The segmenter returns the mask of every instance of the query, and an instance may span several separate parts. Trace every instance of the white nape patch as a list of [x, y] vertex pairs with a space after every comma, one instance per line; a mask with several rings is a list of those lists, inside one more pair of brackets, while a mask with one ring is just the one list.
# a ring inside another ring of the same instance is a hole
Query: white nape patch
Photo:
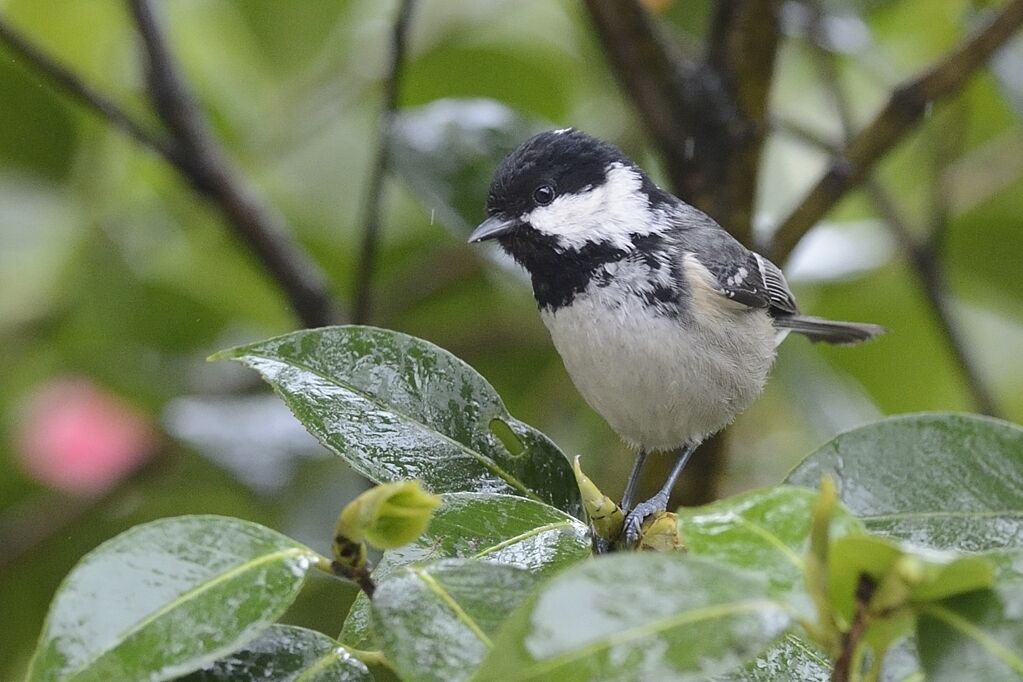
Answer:
[[557, 237], [563, 248], [581, 248], [587, 243], [608, 242], [627, 251], [631, 245], [630, 234], [645, 234], [662, 231], [649, 208], [646, 194], [641, 191], [642, 179], [638, 171], [619, 163], [609, 165], [606, 174], [606, 181], [600, 185], [581, 192], [559, 196], [550, 205], [537, 208], [521, 216], [522, 220], [529, 222], [535, 229], [545, 234]]
[[552, 131], [553, 134], [559, 135], [571, 132], [575, 129], [571, 127], [565, 127], [567, 128], [563, 128]]

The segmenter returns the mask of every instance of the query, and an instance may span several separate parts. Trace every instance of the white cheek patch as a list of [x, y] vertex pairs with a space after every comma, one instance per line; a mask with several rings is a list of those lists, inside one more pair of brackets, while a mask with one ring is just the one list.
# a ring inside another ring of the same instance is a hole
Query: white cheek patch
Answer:
[[608, 168], [606, 180], [602, 185], [576, 193], [557, 197], [550, 205], [537, 208], [520, 217], [542, 233], [557, 237], [564, 248], [580, 248], [588, 242], [609, 242], [624, 249], [630, 247], [630, 234], [644, 234], [661, 231], [648, 205], [646, 194], [641, 191], [642, 179], [638, 172], [621, 164], [614, 164]]

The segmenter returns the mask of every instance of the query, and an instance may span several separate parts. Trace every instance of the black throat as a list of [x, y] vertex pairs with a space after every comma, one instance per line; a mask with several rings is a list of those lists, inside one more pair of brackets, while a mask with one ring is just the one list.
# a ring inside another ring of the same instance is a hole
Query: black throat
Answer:
[[607, 242], [589, 243], [580, 248], [558, 248], [556, 238], [541, 234], [530, 226], [521, 226], [514, 234], [499, 238], [500, 244], [512, 257], [530, 273], [534, 295], [540, 309], [553, 311], [568, 305], [594, 281], [598, 269], [605, 264], [618, 261], [627, 256], [628, 252]]

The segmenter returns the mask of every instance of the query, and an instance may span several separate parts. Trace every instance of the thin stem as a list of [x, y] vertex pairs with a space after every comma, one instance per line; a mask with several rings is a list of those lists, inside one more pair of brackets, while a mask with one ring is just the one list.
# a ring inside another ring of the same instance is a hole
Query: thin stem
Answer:
[[372, 283], [378, 251], [380, 226], [385, 184], [389, 163], [391, 133], [399, 102], [401, 82], [407, 49], [407, 39], [416, 0], [401, 0], [391, 31], [390, 65], [384, 83], [384, 101], [379, 123], [377, 151], [369, 177], [363, 222], [364, 228], [355, 286], [356, 301], [353, 318], [357, 324], [366, 322], [369, 318], [372, 302]]
[[928, 105], [934, 101], [957, 93], [967, 84], [974, 73], [986, 64], [991, 55], [1011, 37], [1023, 23], [1023, 0], [1011, 0], [990, 20], [944, 58], [916, 77], [895, 88], [886, 105], [870, 124], [850, 141], [841, 157], [837, 159], [775, 232], [770, 250], [773, 259], [781, 263], [800, 240], [849, 190], [863, 181], [872, 167], [895, 146], [900, 143], [924, 116]]
[[836, 661], [832, 674], [831, 682], [849, 682], [860, 679], [859, 668], [855, 666], [862, 663], [862, 641], [869, 624], [869, 604], [877, 585], [868, 575], [862, 574], [859, 580], [856, 592], [856, 609], [853, 621], [848, 631], [843, 634], [841, 645], [841, 651]]

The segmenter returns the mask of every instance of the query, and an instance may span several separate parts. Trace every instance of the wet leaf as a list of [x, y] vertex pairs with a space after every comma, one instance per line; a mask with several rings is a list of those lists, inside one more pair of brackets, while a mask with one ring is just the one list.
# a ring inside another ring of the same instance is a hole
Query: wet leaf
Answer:
[[511, 611], [521, 603], [536, 584], [537, 576], [525, 570], [487, 562], [448, 559], [430, 564], [399, 569], [379, 585], [372, 603], [372, 614], [387, 657], [404, 678], [420, 681], [454, 682], [468, 679], [492, 646], [492, 637]]
[[64, 580], [53, 601], [28, 677], [29, 681], [63, 680], [108, 682], [112, 680], [164, 680], [189, 672], [238, 648], [276, 620], [294, 599], [317, 555], [311, 550], [274, 531], [249, 522], [217, 516], [188, 516], [161, 520], [136, 527], [108, 541], [85, 556]]
[[789, 626], [789, 616], [779, 605], [769, 599], [766, 579], [712, 560], [659, 553], [629, 553], [603, 557], [577, 565], [555, 576], [511, 616], [494, 641], [494, 648], [475, 678], [479, 680], [659, 680], [702, 680], [748, 662]]
[[[475, 559], [504, 564], [542, 574], [551, 573], [590, 556], [591, 547], [588, 529], [582, 522], [547, 505], [516, 496], [470, 493], [450, 493], [442, 496], [443, 501], [425, 534], [409, 545], [386, 552], [373, 573], [378, 582], [402, 566], [446, 558]], [[346, 620], [340, 639], [345, 643], [358, 648], [373, 648], [377, 646], [370, 630], [369, 601], [360, 594]]]
[[785, 680], [804, 682], [830, 682], [833, 666], [827, 655], [802, 638], [794, 634], [787, 634], [755, 659], [739, 670], [714, 678], [715, 682], [778, 682]]
[[528, 120], [503, 103], [491, 99], [476, 98], [472, 99], [442, 99], [423, 106], [404, 110], [399, 114], [392, 129], [391, 165], [395, 173], [405, 181], [435, 218], [464, 240], [485, 216], [485, 204], [491, 177], [498, 162], [527, 138], [546, 128], [536, 122]]
[[788, 483], [816, 487], [824, 474], [833, 475], [843, 503], [866, 524], [868, 531], [935, 548], [980, 551], [1023, 546], [1023, 428], [1000, 420], [971, 415], [949, 414], [923, 414], [891, 418], [844, 433], [814, 452], [789, 475]]
[[1020, 680], [1023, 676], [1023, 584], [1018, 583], [998, 590], [987, 590], [975, 592], [922, 607], [918, 623], [919, 656], [928, 679], [934, 682], [956, 682], [971, 679], [993, 682]]
[[229, 656], [219, 660], [181, 679], [180, 682], [367, 682], [373, 679], [365, 665], [353, 657], [334, 640], [321, 633], [294, 626], [274, 625], [257, 638]]
[[[582, 514], [578, 490], [567, 458], [545, 435], [511, 417], [493, 388], [473, 369], [449, 353], [425, 341], [389, 330], [351, 326], [306, 330], [222, 352], [215, 357], [235, 359], [256, 370], [277, 390], [299, 420], [326, 446], [375, 483], [418, 478], [433, 492], [494, 492], [514, 494], [543, 501], [578, 517]], [[495, 418], [505, 423], [524, 446], [524, 451], [514, 456], [488, 426]]]
[[[679, 524], [683, 539], [691, 556], [709, 558], [741, 568], [763, 573], [769, 580], [769, 593], [775, 597], [804, 592], [803, 562], [808, 547], [812, 512], [817, 495], [815, 491], [788, 485], [745, 494], [700, 507], [679, 509]], [[862, 529], [862, 524], [839, 506], [833, 518], [831, 533], [835, 538]], [[803, 599], [809, 607], [808, 596]]]

